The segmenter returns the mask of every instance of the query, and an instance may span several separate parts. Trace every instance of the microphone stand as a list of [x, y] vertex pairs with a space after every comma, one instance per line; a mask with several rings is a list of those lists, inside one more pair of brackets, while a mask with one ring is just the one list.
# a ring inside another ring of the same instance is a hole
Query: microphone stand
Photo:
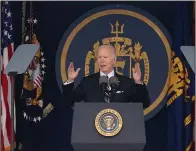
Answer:
[[114, 89], [112, 92], [112, 89], [109, 93], [109, 101], [112, 102], [114, 94], [115, 94], [115, 93]]
[[110, 84], [111, 90], [109, 92], [109, 98], [111, 102], [113, 99], [113, 95], [114, 97], [117, 87], [117, 85], [113, 83]]

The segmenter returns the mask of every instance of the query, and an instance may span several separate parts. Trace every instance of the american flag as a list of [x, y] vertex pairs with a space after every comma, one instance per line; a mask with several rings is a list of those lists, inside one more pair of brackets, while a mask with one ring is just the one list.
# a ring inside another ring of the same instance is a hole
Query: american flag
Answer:
[[1, 52], [1, 142], [0, 142], [2, 145], [1, 150], [4, 151], [9, 150], [10, 148], [12, 134], [11, 133], [12, 126], [11, 115], [11, 81], [10, 77], [5, 74], [4, 71], [9, 61], [13, 54], [14, 46], [13, 36], [12, 17], [11, 18], [12, 15], [9, 2], [2, 2], [2, 19], [1, 17], [2, 25], [2, 30], [1, 34], [2, 39], [1, 43], [2, 47]]

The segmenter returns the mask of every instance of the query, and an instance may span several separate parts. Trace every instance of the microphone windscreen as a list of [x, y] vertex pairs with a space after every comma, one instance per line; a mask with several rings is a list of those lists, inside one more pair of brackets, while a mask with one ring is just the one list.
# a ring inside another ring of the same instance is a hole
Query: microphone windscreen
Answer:
[[100, 76], [99, 80], [99, 84], [104, 83], [108, 83], [108, 79], [107, 76]]
[[110, 78], [109, 81], [109, 85], [113, 84], [118, 85], [118, 78], [114, 76]]

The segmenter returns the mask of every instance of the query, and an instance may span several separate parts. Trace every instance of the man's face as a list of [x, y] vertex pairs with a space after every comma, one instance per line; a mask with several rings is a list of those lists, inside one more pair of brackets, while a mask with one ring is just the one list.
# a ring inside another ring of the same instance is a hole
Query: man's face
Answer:
[[112, 50], [108, 48], [100, 48], [97, 55], [97, 63], [100, 70], [101, 71], [106, 74], [110, 73], [113, 69], [113, 67], [115, 63], [115, 58], [113, 50]]

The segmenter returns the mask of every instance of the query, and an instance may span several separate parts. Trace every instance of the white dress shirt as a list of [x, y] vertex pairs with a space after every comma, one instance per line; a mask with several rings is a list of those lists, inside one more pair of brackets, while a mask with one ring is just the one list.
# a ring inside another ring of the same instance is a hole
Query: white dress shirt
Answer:
[[113, 71], [108, 74], [106, 74], [101, 71], [100, 72], [100, 76], [108, 76], [108, 80], [109, 79], [113, 76], [114, 76], [114, 70], [111, 70]]

